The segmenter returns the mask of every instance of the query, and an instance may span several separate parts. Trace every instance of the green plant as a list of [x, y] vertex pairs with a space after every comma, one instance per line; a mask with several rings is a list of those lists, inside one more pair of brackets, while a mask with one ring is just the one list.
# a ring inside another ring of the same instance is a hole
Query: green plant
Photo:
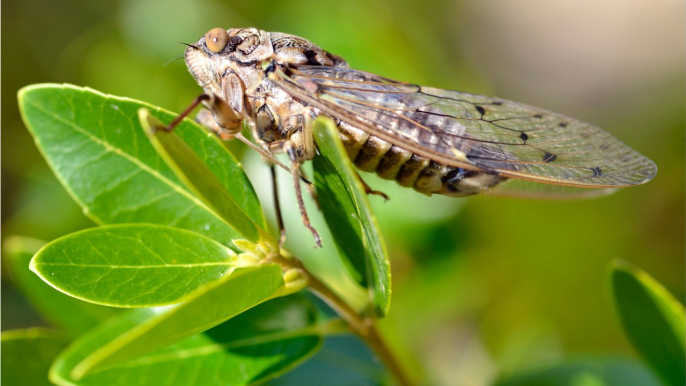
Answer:
[[[123, 378], [158, 377], [187, 373], [196, 366], [221, 366], [221, 371], [207, 375], [231, 384], [255, 383], [281, 374], [315, 353], [325, 335], [344, 331], [342, 322], [320, 317], [309, 299], [295, 293], [307, 286], [334, 309], [354, 332], [367, 341], [402, 383], [409, 382], [376, 331], [374, 320], [387, 312], [390, 304], [390, 273], [385, 248], [361, 187], [329, 122], [317, 121], [315, 131], [322, 155], [315, 162], [315, 177], [322, 200], [334, 200], [341, 205], [321, 205], [328, 223], [347, 232], [333, 233], [344, 266], [370, 296], [357, 310], [321, 282], [266, 231], [265, 217], [250, 183], [237, 162], [217, 138], [187, 119], [173, 134], [153, 129], [173, 119], [173, 114], [143, 103], [104, 95], [91, 90], [59, 85], [40, 85], [22, 89], [19, 97], [23, 116], [45, 158], [70, 194], [100, 227], [77, 232], [44, 245], [33, 257], [29, 267], [48, 284], [72, 297], [102, 306], [98, 310], [108, 307], [137, 308], [106, 319], [91, 320], [74, 309], [69, 317], [57, 317], [73, 336], [78, 336], [84, 323], [95, 329], [80, 337], [57, 358], [50, 371], [50, 379], [56, 383], [100, 384]], [[196, 360], [184, 360], [189, 352], [202, 353]], [[260, 320], [273, 326], [261, 331]], [[196, 379], [197, 384], [206, 384], [207, 379]], [[180, 378], [166, 379], [184, 383]]]
[[[24, 382], [31, 373], [33, 385], [48, 379], [60, 385], [235, 384], [261, 383], [289, 371], [316, 353], [325, 337], [351, 331], [364, 340], [400, 384], [422, 383], [417, 370], [401, 363], [377, 331], [376, 320], [388, 314], [390, 303], [390, 267], [384, 244], [363, 190], [329, 120], [318, 119], [314, 129], [320, 155], [313, 160], [314, 180], [320, 204], [338, 253], [327, 258], [336, 259], [360, 289], [359, 294], [338, 293], [290, 252], [280, 248], [268, 229], [259, 201], [240, 164], [213, 135], [187, 119], [171, 134], [156, 129], [175, 115], [147, 104], [68, 85], [36, 85], [19, 91], [21, 112], [42, 153], [66, 189], [100, 227], [83, 230], [48, 243], [17, 237], [6, 242], [12, 275], [37, 308], [60, 332], [40, 328], [3, 333], [3, 380], [10, 384]], [[634, 307], [640, 308], [648, 324], [683, 357], [683, 329], [683, 307], [649, 280], [621, 266], [613, 270], [613, 292], [629, 337], [636, 331]], [[581, 361], [567, 363], [544, 372], [503, 378], [498, 385], [652, 385], [658, 382], [642, 365], [624, 360]], [[668, 366], [640, 343], [635, 344], [665, 381], [673, 383], [684, 370], [672, 362]], [[334, 317], [301, 291], [307, 287], [335, 311]], [[650, 294], [637, 303], [632, 295], [642, 291]], [[656, 326], [649, 323], [656, 320], [669, 321]], [[374, 381], [385, 384], [390, 380], [380, 377]], [[31, 361], [15, 360], [30, 355]]]

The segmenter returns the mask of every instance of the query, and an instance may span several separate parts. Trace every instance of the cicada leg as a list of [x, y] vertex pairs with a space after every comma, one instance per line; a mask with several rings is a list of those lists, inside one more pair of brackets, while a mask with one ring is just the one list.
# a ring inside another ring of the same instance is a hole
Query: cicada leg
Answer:
[[[313, 129], [314, 119], [316, 119], [316, 112], [310, 107], [305, 107], [303, 113], [303, 127], [302, 131], [303, 141], [303, 158], [308, 159], [308, 160], [314, 158], [316, 151], [315, 143], [314, 142]], [[318, 197], [314, 188], [313, 184], [307, 184], [306, 186], [318, 209], [321, 209], [319, 204]], [[305, 174], [303, 170], [300, 170], [300, 173], [303, 177]]]
[[303, 169], [301, 165], [300, 172], [301, 176], [301, 180], [303, 180], [307, 183], [305, 185], [309, 193], [316, 205], [318, 210], [321, 210], [321, 206], [320, 206], [317, 193], [313, 184], [306, 179], [304, 170]]
[[366, 194], [369, 195], [369, 194], [376, 195], [383, 197], [385, 201], [389, 201], [389, 196], [383, 192], [372, 189], [370, 185], [367, 184], [360, 174], [356, 171], [356, 174], [359, 180], [362, 184]]
[[283, 142], [283, 148], [291, 162], [291, 166], [290, 171], [291, 173], [297, 200], [300, 211], [303, 224], [313, 235], [317, 248], [322, 246], [320, 237], [316, 230], [312, 227], [303, 201], [302, 192], [300, 185], [300, 167], [301, 163], [297, 156], [294, 144], [289, 139]]
[[274, 163], [270, 163], [270, 169], [272, 180], [273, 193], [274, 205], [275, 210], [277, 219], [277, 225], [279, 229], [280, 238], [279, 239], [279, 246], [283, 246], [285, 242], [286, 238], [286, 232], [283, 220], [278, 193], [278, 189], [276, 171]]
[[[228, 136], [234, 135], [240, 132], [242, 119], [240, 119], [227, 103], [220, 98], [213, 94], [201, 94], [180, 114], [167, 126], [163, 129], [166, 131], [173, 131], [175, 127], [179, 125], [181, 121], [189, 115], [201, 102], [209, 111], [216, 122], [209, 127], [215, 131], [220, 130], [219, 135], [223, 137], [223, 135]], [[205, 117], [200, 117], [204, 120], [208, 119]]]

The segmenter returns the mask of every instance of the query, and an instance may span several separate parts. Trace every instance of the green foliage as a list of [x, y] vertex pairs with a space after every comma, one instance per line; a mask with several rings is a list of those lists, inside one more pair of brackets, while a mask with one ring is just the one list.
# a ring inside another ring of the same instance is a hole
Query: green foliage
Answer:
[[[45, 300], [58, 299], [53, 306], [36, 301], [54, 323], [68, 330], [76, 339], [57, 359], [51, 368], [51, 380], [61, 385], [148, 384], [150, 380], [187, 384], [248, 384], [274, 377], [306, 359], [320, 347], [323, 333], [340, 331], [314, 317], [318, 313], [307, 298], [290, 295], [308, 285], [310, 274], [286, 251], [281, 252], [272, 236], [266, 231], [265, 218], [254, 192], [239, 164], [213, 135], [186, 119], [172, 134], [161, 129], [174, 115], [141, 103], [71, 86], [39, 85], [20, 90], [19, 99], [23, 117], [50, 166], [87, 215], [101, 225], [62, 237], [42, 247], [13, 246], [12, 266], [18, 281], [37, 297], [48, 288], [45, 282], [62, 293], [52, 290]], [[331, 121], [317, 121], [316, 131], [322, 154], [315, 169], [325, 200], [342, 200], [354, 216], [331, 214], [329, 203], [324, 210], [330, 225], [355, 228], [353, 246], [341, 246], [341, 258], [370, 292], [370, 306], [383, 316], [390, 305], [390, 272], [384, 244], [351, 164], [345, 161]], [[361, 326], [361, 316], [341, 302], [345, 314]], [[28, 276], [27, 261], [34, 252], [29, 266], [45, 283]], [[139, 309], [121, 312], [95, 304]], [[320, 286], [317, 291], [336, 297]], [[84, 300], [93, 304], [77, 307]], [[339, 247], [343, 239], [336, 235]]]
[[[254, 243], [265, 241], [275, 244], [274, 240], [255, 223], [234, 200], [232, 195], [198, 156], [188, 144], [173, 132], [169, 133], [164, 131], [165, 125], [151, 116], [148, 109], [142, 108], [139, 111], [139, 117], [144, 130], [148, 133], [151, 142], [155, 149], [165, 162], [195, 195], [199, 198], [210, 208], [235, 229], [245, 238]], [[264, 216], [258, 216], [260, 223], [264, 225]]]
[[624, 262], [616, 262], [611, 269], [611, 288], [616, 307], [623, 327], [627, 336], [634, 347], [645, 360], [668, 385], [679, 386], [686, 384], [686, 354], [685, 350], [686, 330], [686, 324], [684, 306], [675, 299], [665, 288], [646, 273]]
[[85, 358], [73, 369], [72, 374], [75, 378], [79, 378], [88, 371], [104, 368], [131, 360], [204, 331], [269, 299], [283, 286], [280, 267], [272, 264], [255, 267], [242, 268], [191, 293], [182, 299], [180, 304], [161, 309], [147, 309], [135, 314], [133, 322], [124, 330], [112, 327], [118, 333], [110, 339], [100, 341], [100, 347]]
[[236, 254], [231, 250], [216, 241], [192, 232], [180, 229], [148, 224], [124, 224], [89, 229], [66, 236], [52, 242], [38, 252], [31, 262], [30, 268], [46, 282], [71, 296], [97, 304], [120, 307], [150, 307], [178, 303], [182, 297], [199, 287], [228, 274], [240, 264]]
[[31, 302], [35, 308], [45, 320], [58, 327], [71, 337], [75, 337], [91, 329], [121, 311], [116, 308], [101, 306], [79, 300], [57, 291], [28, 269], [32, 258], [46, 243], [34, 239], [13, 236], [5, 241], [4, 249], [6, 258], [4, 261], [14, 280]]
[[[18, 237], [6, 245], [11, 273], [45, 318], [77, 339], [64, 351], [65, 339], [41, 330], [17, 331], [2, 350], [41, 350], [36, 360], [16, 365], [8, 378], [39, 374], [41, 381], [50, 362], [59, 354], [50, 371], [50, 380], [61, 385], [146, 385], [151, 381], [195, 385], [215, 384], [248, 384], [263, 381], [288, 371], [317, 351], [325, 334], [340, 331], [315, 316], [319, 314], [307, 298], [293, 294], [310, 284], [377, 353], [397, 375], [403, 372], [375, 330], [367, 330], [366, 310], [385, 317], [390, 307], [390, 267], [387, 251], [365, 192], [329, 118], [316, 119], [314, 133], [320, 154], [314, 159], [315, 184], [322, 210], [342, 262], [351, 277], [370, 294], [362, 315], [319, 282], [266, 231], [265, 217], [255, 193], [237, 161], [215, 137], [187, 119], [171, 134], [162, 129], [175, 115], [139, 102], [72, 86], [40, 85], [21, 89], [19, 99], [23, 117], [45, 157], [66, 189], [100, 227], [76, 232], [46, 244]], [[662, 286], [641, 272], [620, 263], [612, 271], [613, 293], [626, 334], [651, 367], [670, 385], [684, 384], [684, 309]], [[502, 379], [497, 386], [534, 385], [657, 385], [649, 371], [631, 361], [595, 361], [566, 363], [540, 372]], [[139, 309], [121, 312], [101, 305]], [[29, 266], [42, 280], [30, 275]]]
[[316, 142], [321, 154], [314, 159], [313, 164], [318, 195], [321, 208], [329, 228], [333, 230], [332, 234], [341, 258], [352, 277], [361, 285], [369, 288], [369, 292], [373, 299], [373, 304], [377, 313], [383, 316], [387, 313], [390, 307], [391, 282], [389, 261], [385, 245], [361, 183], [338, 136], [334, 123], [329, 119], [319, 118], [315, 121], [313, 130]]
[[321, 339], [315, 325], [316, 320], [315, 309], [307, 299], [301, 296], [292, 296], [271, 300], [211, 329], [183, 340], [165, 348], [139, 357], [123, 365], [113, 367], [77, 378], [79, 370], [100, 347], [136, 329], [137, 325], [154, 316], [154, 310], [142, 309], [132, 311], [111, 320], [77, 340], [58, 357], [51, 370], [51, 379], [57, 384], [102, 385], [127, 385], [172, 384], [195, 385], [228, 384], [247, 384], [275, 376], [305, 359], [319, 347]]
[[[25, 235], [48, 241], [93, 226], [52, 173], [18, 114], [16, 91], [34, 82], [69, 82], [148, 102], [179, 113], [201, 91], [181, 59], [162, 65], [183, 52], [182, 42], [192, 43], [210, 28], [248, 26], [296, 34], [347, 60], [351, 67], [411, 83], [504, 97], [554, 110], [599, 125], [656, 162], [661, 172], [648, 185], [622, 190], [612, 196], [594, 200], [546, 201], [477, 197], [465, 199], [421, 195], [367, 173], [360, 173], [371, 186], [390, 195], [389, 202], [369, 196], [393, 262], [393, 307], [381, 325], [389, 342], [402, 355], [402, 347], [420, 360], [433, 385], [488, 384], [498, 373], [539, 368], [580, 353], [640, 355], [632, 348], [605, 297], [604, 271], [609, 260], [620, 256], [647, 271], [683, 303], [686, 254], [684, 131], [685, 105], [682, 37], [669, 31], [680, 30], [683, 2], [664, 2], [652, 7], [642, 2], [626, 2], [619, 13], [614, 2], [597, 2], [590, 13], [570, 2], [543, 2], [532, 8], [528, 2], [440, 1], [430, 3], [356, 0], [335, 3], [310, 0], [295, 2], [228, 2], [220, 0], [117, 0], [100, 2], [31, 0], [7, 3], [3, 19], [4, 45], [2, 105], [3, 245], [9, 235]], [[368, 297], [337, 262], [335, 244], [314, 204], [305, 197], [313, 223], [323, 237], [324, 249], [313, 249], [311, 235], [302, 228], [287, 173], [279, 172], [282, 202], [288, 233], [286, 248], [300, 258], [307, 267], [360, 311]], [[383, 366], [372, 357], [350, 349], [350, 340], [367, 352], [362, 340], [350, 336], [330, 338], [313, 359], [269, 385], [375, 385], [379, 376], [359, 377]], [[28, 270], [28, 260], [18, 266], [45, 290], [37, 296], [3, 276], [2, 328], [26, 328], [45, 320], [65, 331], [58, 319], [78, 318], [79, 307], [113, 311], [126, 311], [83, 302], [57, 291]], [[258, 156], [237, 141], [224, 143], [245, 167], [272, 223], [269, 177]], [[8, 253], [3, 249], [3, 275], [11, 268]], [[25, 293], [40, 314], [33, 314], [22, 297]], [[70, 328], [77, 335], [89, 329], [86, 323]], [[208, 235], [201, 224], [192, 231]], [[304, 165], [309, 178], [312, 163]]]
[[[192, 230], [228, 245], [232, 239], [241, 237], [240, 233], [190, 192], [159, 156], [140, 127], [137, 113], [139, 108], [146, 107], [159, 119], [168, 122], [175, 118], [174, 114], [141, 102], [104, 95], [93, 90], [66, 85], [37, 85], [24, 88], [19, 93], [19, 103], [24, 121], [36, 140], [36, 144], [61, 182], [83, 209], [85, 214], [99, 224], [142, 223], [154, 223]], [[208, 166], [249, 216], [260, 224], [264, 222], [259, 204], [250, 183], [237, 162], [219, 141], [198, 125], [186, 120], [177, 128], [177, 132]]]
[[56, 357], [68, 344], [68, 340], [62, 335], [53, 331], [41, 328], [26, 329], [3, 332], [1, 338], [1, 351], [2, 363], [1, 382], [5, 385], [28, 385], [32, 386], [51, 385], [48, 379], [48, 370]]

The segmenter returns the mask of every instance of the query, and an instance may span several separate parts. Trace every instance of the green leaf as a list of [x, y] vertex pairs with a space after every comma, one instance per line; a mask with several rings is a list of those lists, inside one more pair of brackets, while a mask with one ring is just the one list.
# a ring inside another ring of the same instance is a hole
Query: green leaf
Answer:
[[29, 329], [5, 331], [1, 336], [1, 356], [2, 360], [1, 383], [5, 385], [28, 385], [33, 386], [52, 385], [48, 380], [48, 371], [53, 361], [68, 344], [68, 340], [64, 336], [43, 328], [31, 328]]
[[640, 363], [627, 359], [604, 359], [577, 360], [565, 363], [546, 369], [525, 374], [515, 376], [495, 382], [495, 386], [661, 386], [659, 380], [645, 367]]
[[38, 252], [31, 262], [30, 269], [55, 288], [71, 296], [97, 304], [120, 307], [146, 307], [172, 304], [180, 301], [182, 297], [201, 286], [225, 276], [237, 267], [241, 262], [233, 251], [212, 239], [186, 230], [150, 224], [123, 224], [89, 229], [66, 236], [51, 242]]
[[139, 320], [146, 320], [147, 310], [137, 310], [88, 335], [71, 346], [56, 362], [51, 373], [51, 379], [61, 385], [104, 385], [141, 386], [153, 384], [170, 385], [243, 385], [262, 381], [286, 372], [309, 357], [320, 347], [322, 340], [314, 323], [316, 310], [304, 296], [296, 295], [271, 300], [239, 315], [211, 329], [168, 347], [112, 368], [86, 375], [79, 381], [74, 380], [69, 373], [99, 345], [117, 338], [119, 332], [133, 328]]
[[611, 268], [611, 284], [613, 296], [624, 331], [634, 347], [651, 367], [658, 373], [667, 384], [682, 386], [686, 383], [686, 351], [685, 347], [686, 331], [686, 318], [684, 308], [661, 284], [644, 272], [624, 262], [616, 261]]
[[139, 118], [143, 129], [147, 134], [154, 148], [179, 179], [185, 183], [188, 188], [210, 208], [252, 243], [262, 243], [266, 241], [273, 245], [274, 249], [278, 250], [278, 246], [275, 240], [257, 225], [241, 208], [233, 199], [230, 192], [223, 186], [221, 182], [198, 156], [189, 145], [173, 132], [164, 131], [166, 125], [152, 117], [147, 109], [141, 108], [139, 112]]
[[321, 155], [314, 157], [315, 183], [322, 211], [333, 236], [341, 258], [352, 277], [360, 284], [371, 289], [375, 310], [381, 317], [389, 311], [391, 286], [390, 279], [390, 266], [385, 245], [375, 218], [371, 210], [363, 187], [350, 161], [340, 140], [334, 122], [320, 116], [314, 123], [314, 137]]
[[[138, 108], [149, 108], [155, 117], [164, 122], [170, 122], [176, 115], [142, 102], [105, 95], [93, 90], [67, 85], [46, 84], [26, 87], [19, 91], [19, 103], [24, 121], [34, 137], [38, 147], [65, 188], [83, 208], [85, 213], [98, 224], [141, 223], [153, 223], [178, 227], [198, 232], [226, 244], [241, 235], [213, 211], [190, 193], [158, 155], [141, 129], [137, 115]], [[264, 228], [265, 219], [252, 186], [237, 162], [215, 136], [189, 120], [185, 120], [175, 131], [191, 147], [216, 175], [235, 200], [256, 223]]]
[[[66, 361], [76, 349], [86, 344], [88, 352], [81, 351], [83, 357], [69, 373], [71, 378], [79, 379], [89, 372], [103, 369], [126, 362], [183, 340], [215, 326], [267, 300], [276, 294], [284, 285], [280, 267], [274, 263], [255, 267], [241, 268], [189, 294], [177, 305], [154, 309], [144, 309], [122, 315], [128, 322], [121, 323], [114, 318], [77, 340], [61, 358]], [[93, 342], [89, 337], [103, 333], [107, 337]], [[55, 369], [60, 368], [56, 362]]]
[[10, 236], [4, 240], [5, 258], [6, 266], [18, 286], [27, 297], [31, 303], [44, 319], [57, 327], [66, 331], [70, 336], [75, 337], [80, 335], [120, 312], [118, 308], [105, 307], [85, 302], [59, 292], [47, 284], [29, 270], [29, 264], [34, 254], [46, 244], [41, 241], [29, 238], [14, 236]]

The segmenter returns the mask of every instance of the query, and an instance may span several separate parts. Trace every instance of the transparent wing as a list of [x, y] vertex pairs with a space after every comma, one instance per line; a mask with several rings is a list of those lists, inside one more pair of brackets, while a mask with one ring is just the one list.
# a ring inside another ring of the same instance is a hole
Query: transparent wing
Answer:
[[302, 66], [285, 72], [277, 71], [269, 75], [271, 79], [295, 98], [333, 117], [420, 155], [441, 163], [473, 170], [485, 171], [523, 180], [576, 187], [607, 188], [641, 184], [651, 179], [656, 173], [656, 165], [601, 129], [581, 121], [531, 106], [501, 99], [398, 82], [372, 74], [346, 68], [315, 66]]
[[618, 188], [601, 188], [591, 189], [575, 186], [544, 184], [528, 180], [514, 179], [508, 179], [487, 190], [483, 194], [488, 195], [513, 198], [530, 199], [557, 199], [576, 199], [595, 198], [611, 194], [615, 192]]

